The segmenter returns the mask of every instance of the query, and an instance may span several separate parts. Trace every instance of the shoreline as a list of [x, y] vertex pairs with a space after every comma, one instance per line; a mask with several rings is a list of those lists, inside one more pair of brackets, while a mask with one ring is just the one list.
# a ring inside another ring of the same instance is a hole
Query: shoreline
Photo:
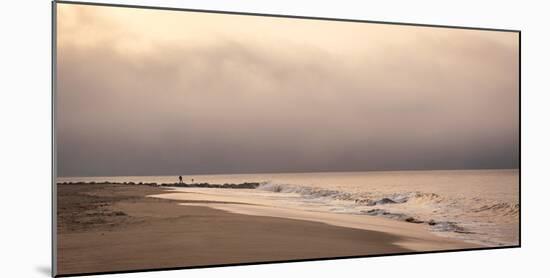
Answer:
[[[145, 196], [171, 192], [163, 188], [145, 185], [97, 184], [74, 184], [69, 186], [58, 184], [57, 274], [72, 274], [92, 272], [107, 272], [140, 269], [217, 265], [226, 264], [313, 259], [415, 252], [399, 245], [404, 239], [391, 233], [341, 227], [318, 222], [266, 216], [257, 216], [234, 213], [207, 207], [178, 205], [183, 202]], [[208, 202], [220, 205], [224, 202]]]
[[480, 248], [485, 246], [448, 237], [439, 236], [429, 231], [426, 223], [391, 219], [365, 214], [358, 215], [304, 210], [300, 209], [283, 207], [268, 203], [257, 202], [251, 199], [243, 199], [238, 197], [194, 192], [178, 188], [161, 194], [150, 195], [146, 197], [180, 201], [179, 205], [184, 206], [206, 207], [232, 213], [254, 216], [271, 217], [321, 223], [339, 227], [386, 233], [399, 237], [399, 241], [395, 243], [399, 246], [417, 252], [473, 248]]
[[[272, 217], [278, 217], [297, 220], [312, 221], [343, 227], [390, 232], [401, 230], [414, 231], [414, 233], [429, 233], [433, 238], [422, 237], [424, 241], [438, 242], [442, 238], [447, 239], [447, 242], [442, 242], [445, 248], [458, 249], [497, 246], [506, 246], [506, 242], [502, 243], [492, 244], [470, 235], [478, 233], [462, 226], [457, 220], [435, 219], [420, 216], [404, 211], [388, 211], [387, 207], [374, 206], [384, 202], [397, 204], [407, 202], [396, 199], [393, 196], [369, 200], [370, 203], [366, 203], [365, 208], [351, 213], [323, 213], [319, 210], [317, 216], [303, 211], [308, 210], [306, 202], [306, 207], [300, 207], [294, 206], [294, 211], [285, 204], [267, 204], [279, 208], [268, 211], [264, 207], [261, 211], [252, 205], [263, 206], [261, 199], [254, 198], [250, 199], [236, 198], [235, 193], [247, 195], [255, 191], [259, 193], [265, 191], [278, 193], [279, 191], [269, 188], [264, 190], [263, 186], [264, 182], [250, 182], [242, 179], [241, 182], [226, 182], [222, 181], [191, 183], [180, 182], [166, 183], [135, 181], [120, 181], [116, 182], [106, 181], [72, 181], [58, 182], [57, 185], [88, 185], [145, 186], [168, 189], [161, 194], [154, 194], [148, 197], [157, 197], [179, 201], [186, 201], [185, 205], [201, 206], [237, 214]], [[439, 250], [442, 246], [432, 245], [431, 247], [411, 245], [404, 242], [404, 247], [419, 251]], [[373, 223], [390, 223], [382, 225], [393, 229], [381, 229]], [[175, 196], [182, 192], [186, 193], [185, 197]], [[398, 232], [397, 234], [406, 236], [411, 233], [404, 234]], [[199, 194], [197, 197], [187, 193]], [[229, 202], [234, 202], [239, 204], [226, 204]], [[337, 192], [320, 189], [332, 193]], [[210, 194], [217, 191], [219, 194]], [[415, 226], [423, 226], [421, 229]], [[256, 191], [259, 188], [263, 190]]]

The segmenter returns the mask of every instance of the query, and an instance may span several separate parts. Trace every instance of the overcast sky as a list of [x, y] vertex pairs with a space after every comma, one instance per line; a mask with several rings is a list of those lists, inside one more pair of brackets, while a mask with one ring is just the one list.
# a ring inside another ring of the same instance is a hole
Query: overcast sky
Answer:
[[224, 173], [341, 171], [377, 170], [518, 168], [518, 33], [262, 17], [58, 4], [57, 90], [56, 112], [58, 176], [162, 175]]

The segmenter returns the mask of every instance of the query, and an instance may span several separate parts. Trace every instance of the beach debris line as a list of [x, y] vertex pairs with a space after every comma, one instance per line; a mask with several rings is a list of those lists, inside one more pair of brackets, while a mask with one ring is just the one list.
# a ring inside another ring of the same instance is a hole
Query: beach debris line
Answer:
[[131, 182], [113, 182], [109, 181], [97, 182], [93, 181], [87, 182], [82, 181], [74, 182], [68, 181], [70, 182], [59, 182], [56, 184], [65, 185], [86, 185], [103, 184], [126, 185], [143, 185], [159, 187], [185, 187], [208, 188], [221, 188], [244, 189], [255, 189], [261, 184], [258, 182], [231, 183], [218, 184], [210, 183], [185, 183], [181, 182], [171, 183], [163, 183]]

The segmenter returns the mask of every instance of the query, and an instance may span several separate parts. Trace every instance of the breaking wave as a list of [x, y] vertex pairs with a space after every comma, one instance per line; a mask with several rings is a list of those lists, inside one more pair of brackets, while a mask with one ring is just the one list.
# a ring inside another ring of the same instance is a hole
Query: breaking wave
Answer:
[[[519, 211], [519, 204], [513, 204], [504, 202], [494, 203], [478, 198], [470, 200], [448, 198], [435, 193], [415, 191], [407, 192], [400, 192], [389, 194], [382, 194], [375, 192], [363, 192], [355, 193], [291, 184], [280, 184], [269, 182], [262, 182], [256, 189], [278, 193], [288, 193], [297, 194], [304, 199], [316, 199], [329, 205], [332, 200], [351, 202], [346, 209], [331, 208], [330, 211], [344, 211], [350, 213], [383, 217], [411, 223], [429, 225], [430, 229], [436, 232], [451, 232], [461, 234], [472, 234], [476, 233], [457, 221], [453, 211], [467, 211], [471, 216], [482, 217], [507, 217], [512, 219], [517, 218]], [[434, 213], [416, 213], [420, 209], [427, 210]], [[478, 207], [471, 207], [477, 203]], [[365, 207], [373, 207], [366, 210]]]
[[443, 198], [437, 194], [433, 193], [413, 192], [409, 192], [390, 194], [386, 196], [375, 196], [375, 194], [369, 193], [351, 193], [335, 190], [289, 184], [277, 184], [269, 182], [263, 182], [256, 188], [259, 190], [269, 191], [277, 193], [290, 193], [299, 194], [305, 198], [328, 198], [336, 200], [343, 200], [352, 201], [358, 205], [375, 206], [377, 205], [409, 203], [439, 203], [443, 201]]
[[279, 193], [293, 193], [302, 195], [302, 197], [307, 198], [329, 198], [337, 200], [352, 200], [352, 194], [335, 190], [331, 190], [312, 187], [305, 186], [301, 186], [289, 184], [275, 184], [268, 182], [263, 182], [256, 188], [259, 190], [269, 191]]
[[520, 208], [519, 203], [511, 204], [512, 203], [501, 202], [482, 206], [471, 210], [471, 212], [478, 213], [482, 213], [495, 214], [503, 216], [516, 216], [519, 214]]

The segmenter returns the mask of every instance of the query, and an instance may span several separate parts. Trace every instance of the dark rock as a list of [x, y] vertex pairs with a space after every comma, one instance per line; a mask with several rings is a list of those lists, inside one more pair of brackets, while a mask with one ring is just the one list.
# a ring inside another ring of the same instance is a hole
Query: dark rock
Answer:
[[384, 198], [380, 199], [380, 200], [375, 203], [377, 204], [393, 204], [397, 203], [393, 200], [389, 198]]
[[418, 220], [412, 217], [409, 217], [405, 219], [406, 222], [420, 224], [418, 223], [422, 223], [425, 221]]

